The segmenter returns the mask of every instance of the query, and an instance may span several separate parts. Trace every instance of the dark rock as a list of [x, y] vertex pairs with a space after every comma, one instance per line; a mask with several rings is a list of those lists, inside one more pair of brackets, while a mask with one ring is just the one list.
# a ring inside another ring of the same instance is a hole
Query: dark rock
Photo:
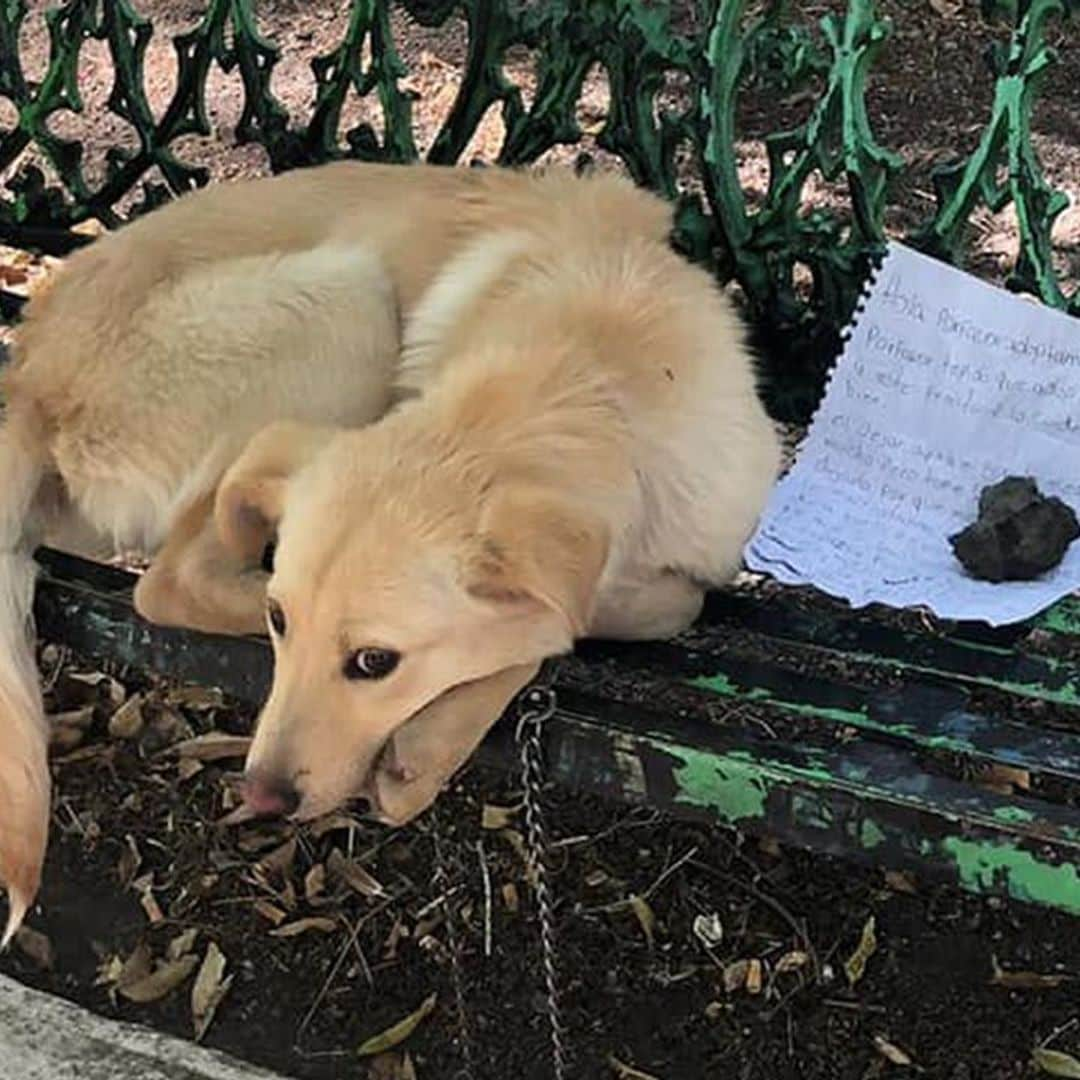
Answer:
[[1060, 563], [1069, 545], [1080, 536], [1080, 523], [1072, 509], [1059, 498], [1042, 496], [1033, 478], [1008, 477], [998, 483], [984, 488], [979, 498], [979, 514], [976, 522], [948, 539], [957, 557], [973, 577], [993, 582], [1028, 580], [1035, 579]]

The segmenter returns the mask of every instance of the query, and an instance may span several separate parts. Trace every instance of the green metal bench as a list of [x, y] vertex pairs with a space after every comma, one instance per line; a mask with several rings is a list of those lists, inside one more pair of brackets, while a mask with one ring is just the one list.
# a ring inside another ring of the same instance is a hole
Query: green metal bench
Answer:
[[[544, 731], [548, 775], [558, 783], [705, 819], [796, 844], [950, 882], [980, 892], [1010, 896], [1080, 912], [1080, 665], [1030, 651], [1030, 639], [1080, 637], [1080, 604], [1066, 601], [1031, 626], [995, 631], [960, 625], [923, 633], [781, 593], [769, 599], [734, 592], [714, 595], [696, 629], [674, 642], [626, 646], [588, 642], [557, 668], [557, 712]], [[82, 653], [213, 685], [246, 702], [260, 703], [269, 687], [272, 659], [266, 640], [219, 638], [151, 626], [135, 618], [130, 605], [131, 575], [62, 555], [42, 552], [46, 572], [39, 586], [37, 616], [41, 633]], [[503, 765], [518, 760], [508, 723], [488, 737], [481, 755]], [[1006, 796], [976, 782], [980, 774], [1023, 789]], [[1007, 717], [988, 704], [995, 699], [1010, 704]], [[827, 672], [840, 663], [848, 669], [842, 677]]]
[[[629, 646], [588, 643], [558, 668], [558, 710], [545, 732], [548, 767], [554, 780], [860, 860], [1080, 913], [1080, 604], [1066, 601], [1031, 625], [1002, 630], [924, 623], [909, 613], [856, 613], [802, 592], [762, 589], [714, 596], [700, 625], [676, 642]], [[501, 107], [506, 131], [499, 162], [531, 163], [553, 146], [582, 139], [574, 110], [589, 70], [601, 64], [611, 89], [611, 106], [595, 145], [619, 155], [636, 178], [675, 200], [677, 246], [739, 284], [754, 319], [769, 328], [766, 390], [778, 418], [806, 418], [873, 256], [881, 250], [892, 181], [905, 171], [899, 156], [876, 143], [865, 111], [865, 80], [889, 32], [871, 0], [852, 0], [815, 33], [775, 1], [751, 16], [742, 0], [674, 5], [658, 0], [553, 0], [521, 6], [502, 0], [408, 0], [400, 8], [425, 26], [441, 25], [460, 9], [470, 39], [460, 87], [427, 156], [433, 161], [457, 162], [489, 106]], [[86, 239], [72, 229], [88, 217], [119, 226], [118, 204], [156, 169], [162, 180], [144, 183], [139, 211], [206, 180], [172, 146], [180, 136], [209, 134], [204, 87], [212, 64], [242, 80], [246, 103], [237, 136], [262, 143], [275, 171], [341, 156], [404, 161], [417, 156], [394, 21], [386, 3], [355, 0], [341, 47], [312, 61], [317, 96], [310, 116], [297, 127], [270, 90], [278, 49], [258, 34], [249, 0], [215, 0], [176, 45], [180, 76], [173, 101], [156, 116], [147, 103], [141, 64], [153, 27], [121, 0], [69, 0], [48, 16], [53, 60], [40, 83], [26, 80], [17, 49], [26, 6], [19, 0], [0, 9], [0, 91], [18, 108], [18, 123], [0, 134], [0, 168], [32, 150], [41, 160], [21, 167], [0, 204], [0, 241], [62, 254]], [[938, 170], [934, 210], [904, 240], [946, 259], [962, 262], [966, 224], [975, 207], [1016, 207], [1021, 252], [1008, 282], [1076, 314], [1051, 257], [1051, 227], [1068, 201], [1046, 183], [1031, 141], [1029, 118], [1039, 80], [1055, 59], [1045, 40], [1079, 0], [989, 0], [982, 6], [1002, 34], [990, 66], [996, 89], [986, 126], [972, 154]], [[271, 656], [261, 639], [218, 639], [145, 625], [131, 611], [129, 574], [44, 551], [37, 607], [40, 632], [83, 653], [218, 686], [238, 698], [257, 703], [268, 686]], [[111, 105], [140, 135], [137, 150], [114, 149], [101, 182], [88, 181], [79, 144], [58, 138], [47, 125], [56, 110], [78, 107], [77, 74], [87, 38], [106, 42], [117, 73]], [[770, 187], [754, 209], [738, 183], [736, 129], [740, 93], [788, 93], [807, 85], [815, 96], [804, 124], [767, 137]], [[850, 214], [800, 213], [805, 184], [813, 172], [846, 185]], [[350, 91], [378, 96], [386, 126], [339, 132], [342, 104]], [[535, 84], [529, 102], [505, 74], [502, 60], [513, 45], [533, 49]], [[513, 756], [512, 733], [499, 725], [481, 752], [499, 762]], [[800, 264], [813, 275], [808, 291], [796, 279]], [[0, 302], [13, 314], [20, 300], [6, 292]]]

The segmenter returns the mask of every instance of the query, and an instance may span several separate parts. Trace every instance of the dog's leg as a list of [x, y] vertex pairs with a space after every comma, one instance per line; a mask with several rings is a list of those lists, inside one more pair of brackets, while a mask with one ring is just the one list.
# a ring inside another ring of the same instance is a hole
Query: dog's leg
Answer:
[[539, 664], [526, 664], [509, 668], [487, 677], [450, 689], [419, 712], [396, 732], [375, 773], [376, 812], [385, 823], [399, 826], [412, 819], [434, 802], [444, 784], [470, 756], [516, 695], [538, 673]]
[[207, 632], [238, 635], [265, 632], [265, 584], [268, 576], [259, 568], [246, 565], [221, 544], [213, 524], [213, 492], [201, 498], [176, 521], [161, 549], [135, 589], [134, 602], [139, 615], [151, 622]]
[[685, 576], [672, 572], [661, 572], [654, 575], [622, 580], [602, 589], [589, 630], [590, 637], [618, 640], [656, 640], [673, 636], [689, 627], [701, 612], [704, 600], [704, 590]]

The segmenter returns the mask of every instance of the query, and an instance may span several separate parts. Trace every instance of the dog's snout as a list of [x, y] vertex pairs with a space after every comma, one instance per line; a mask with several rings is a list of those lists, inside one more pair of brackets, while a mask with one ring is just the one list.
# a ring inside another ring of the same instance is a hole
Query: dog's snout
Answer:
[[251, 773], [245, 777], [242, 788], [245, 803], [258, 817], [287, 817], [296, 813], [301, 801], [301, 795], [289, 780], [258, 773]]

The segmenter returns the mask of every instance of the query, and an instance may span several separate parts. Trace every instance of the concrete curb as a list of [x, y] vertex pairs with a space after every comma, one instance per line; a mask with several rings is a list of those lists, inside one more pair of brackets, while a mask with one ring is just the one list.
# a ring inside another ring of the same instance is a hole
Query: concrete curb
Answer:
[[105, 1019], [62, 999], [30, 989], [5, 976], [0, 976], [0, 1074], [6, 1080], [287, 1080], [283, 1076], [258, 1069], [196, 1044], [160, 1034], [136, 1025]]

